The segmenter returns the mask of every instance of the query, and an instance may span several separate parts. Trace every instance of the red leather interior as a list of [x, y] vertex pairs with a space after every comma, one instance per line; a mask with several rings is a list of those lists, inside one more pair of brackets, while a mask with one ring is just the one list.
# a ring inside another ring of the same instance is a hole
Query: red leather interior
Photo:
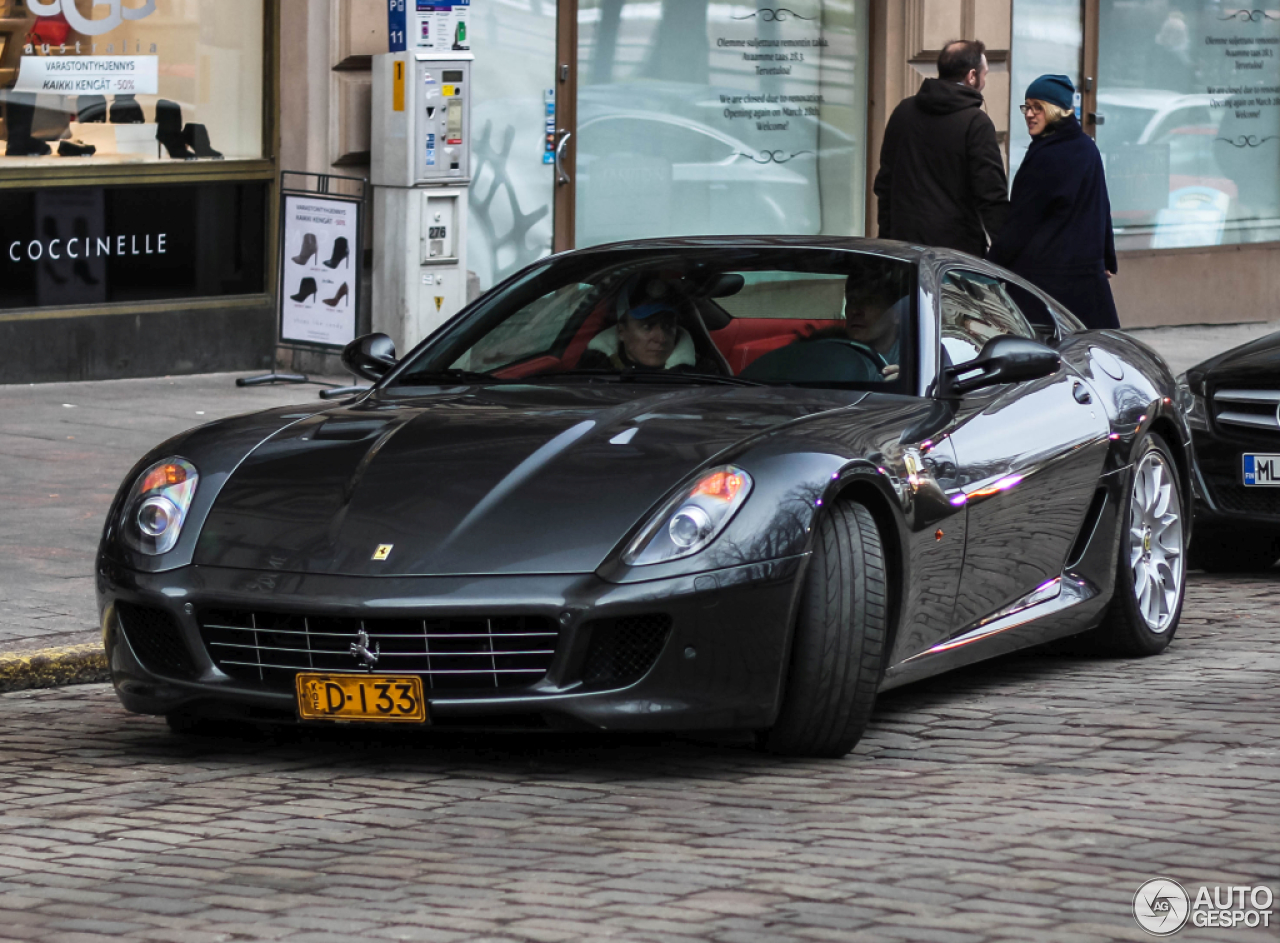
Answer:
[[842, 327], [844, 322], [839, 319], [770, 319], [743, 318], [735, 319], [723, 329], [711, 332], [712, 339], [729, 364], [734, 374], [739, 374], [750, 364], [764, 354], [784, 346], [799, 338], [830, 328]]
[[561, 360], [551, 355], [544, 355], [493, 371], [493, 376], [503, 379], [520, 379], [544, 373], [562, 372]]
[[[762, 355], [804, 337], [823, 330], [842, 327], [844, 323], [842, 319], [735, 319], [722, 329], [709, 334], [736, 376]], [[588, 317], [560, 358], [550, 355], [540, 356], [493, 371], [495, 376], [505, 379], [519, 379], [545, 373], [574, 370], [590, 341], [606, 326], [607, 305], [601, 303]]]

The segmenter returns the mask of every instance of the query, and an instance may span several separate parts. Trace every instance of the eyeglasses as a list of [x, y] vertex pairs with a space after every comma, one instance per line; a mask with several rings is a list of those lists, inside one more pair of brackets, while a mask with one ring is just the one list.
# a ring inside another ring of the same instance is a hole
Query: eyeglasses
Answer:
[[1017, 107], [1024, 116], [1036, 114], [1043, 114], [1044, 110], [1041, 105], [1032, 103], [1025, 103]]

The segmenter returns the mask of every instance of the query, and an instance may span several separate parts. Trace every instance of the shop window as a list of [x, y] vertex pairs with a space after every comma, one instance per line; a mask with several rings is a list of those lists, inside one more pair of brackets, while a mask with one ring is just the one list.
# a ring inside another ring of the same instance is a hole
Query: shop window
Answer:
[[0, 0], [0, 140], [4, 140], [0, 168], [65, 163], [70, 160], [98, 163], [152, 163], [172, 160], [262, 158], [263, 150], [264, 0], [145, 0]]
[[706, 0], [580, 0], [576, 234], [579, 246], [650, 236], [753, 233], [861, 235], [864, 223], [867, 16], [868, 0], [796, 0], [783, 6], [744, 6]]
[[1097, 142], [1106, 164], [1117, 243], [1119, 249], [1192, 247], [1280, 240], [1280, 11], [1226, 6], [1214, 0], [1102, 0], [1100, 5], [1099, 77]]

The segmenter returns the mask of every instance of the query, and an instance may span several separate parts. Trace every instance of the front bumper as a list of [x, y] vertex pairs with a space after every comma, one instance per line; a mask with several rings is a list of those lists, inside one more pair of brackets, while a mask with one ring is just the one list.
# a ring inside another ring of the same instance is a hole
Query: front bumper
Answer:
[[[348, 619], [419, 619], [510, 613], [549, 618], [558, 626], [558, 640], [546, 676], [526, 686], [489, 691], [426, 691], [432, 725], [596, 728], [618, 730], [752, 729], [770, 726], [778, 710], [804, 556], [628, 586], [608, 583], [591, 574], [508, 577], [367, 578], [263, 572], [192, 566], [160, 574], [142, 574], [105, 559], [98, 560], [98, 596], [107, 654], [116, 693], [127, 710], [151, 715], [177, 712], [278, 721], [297, 720], [294, 693], [281, 685], [230, 676], [216, 663], [201, 627], [202, 614], [212, 609], [250, 609]], [[670, 632], [642, 676], [614, 685], [583, 682], [583, 668], [598, 621], [654, 613], [670, 616]], [[164, 613], [166, 657], [157, 659], [154, 644], [141, 655], [119, 615], [131, 606]]]
[[1193, 435], [1193, 486], [1195, 493], [1194, 533], [1198, 536], [1229, 536], [1233, 534], [1259, 534], [1274, 535], [1280, 528], [1280, 488], [1244, 486], [1243, 481], [1243, 456], [1247, 453], [1280, 454], [1280, 441], [1273, 435], [1243, 433], [1227, 435], [1208, 429], [1195, 429]]

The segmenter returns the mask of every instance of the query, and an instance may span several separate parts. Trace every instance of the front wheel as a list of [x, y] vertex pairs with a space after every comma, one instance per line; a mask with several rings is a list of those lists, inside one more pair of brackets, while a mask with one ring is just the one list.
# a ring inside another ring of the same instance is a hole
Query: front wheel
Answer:
[[1138, 657], [1159, 654], [1169, 645], [1176, 631], [1185, 594], [1186, 562], [1182, 496], [1176, 464], [1167, 445], [1159, 435], [1149, 433], [1139, 445], [1125, 512], [1120, 520], [1123, 528], [1118, 551], [1116, 584], [1113, 599], [1101, 625], [1091, 634], [1097, 648], [1108, 653]]
[[761, 735], [762, 747], [777, 754], [819, 757], [842, 757], [854, 748], [870, 719], [881, 674], [887, 630], [888, 593], [882, 540], [870, 511], [860, 503], [845, 502], [835, 505], [822, 521], [804, 585], [782, 707], [774, 727]]

